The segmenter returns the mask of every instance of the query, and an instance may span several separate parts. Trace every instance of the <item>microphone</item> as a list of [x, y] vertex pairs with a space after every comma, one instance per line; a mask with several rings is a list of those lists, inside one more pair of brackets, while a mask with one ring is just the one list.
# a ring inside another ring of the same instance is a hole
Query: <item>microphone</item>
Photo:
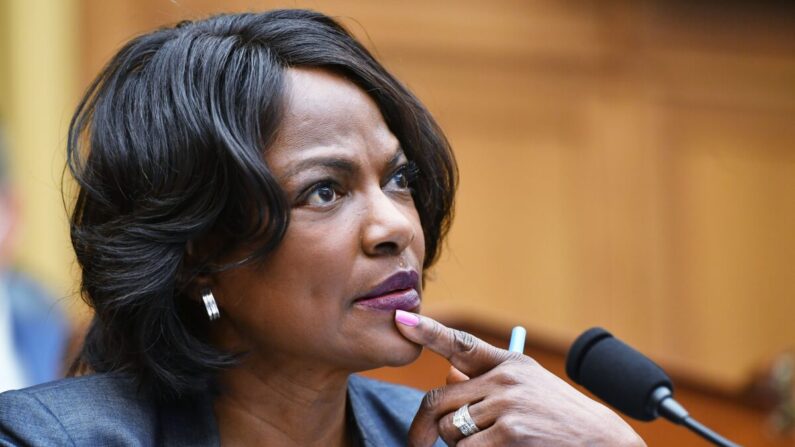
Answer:
[[695, 420], [689, 414], [673, 397], [673, 383], [664, 371], [652, 361], [642, 354], [616, 338], [605, 329], [594, 327], [581, 334], [572, 345], [566, 357], [566, 373], [575, 382], [581, 385], [607, 403], [630, 417], [644, 421], [651, 421], [661, 416], [679, 425], [683, 425], [718, 446], [736, 447], [737, 445], [719, 435]]

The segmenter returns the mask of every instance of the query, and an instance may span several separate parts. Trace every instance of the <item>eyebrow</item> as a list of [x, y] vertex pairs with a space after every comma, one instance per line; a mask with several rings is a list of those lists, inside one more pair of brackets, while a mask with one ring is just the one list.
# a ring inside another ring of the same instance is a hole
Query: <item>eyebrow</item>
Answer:
[[300, 161], [295, 165], [285, 174], [284, 179], [289, 179], [309, 168], [318, 167], [324, 167], [343, 172], [350, 173], [354, 172], [356, 168], [350, 160], [344, 158], [334, 157], [315, 157]]
[[[356, 171], [357, 167], [353, 162], [346, 158], [322, 156], [320, 157], [314, 157], [303, 160], [297, 163], [282, 177], [287, 180], [298, 174], [307, 168], [322, 167], [344, 172], [350, 174]], [[399, 161], [404, 154], [402, 148], [398, 147], [395, 153], [387, 163], [387, 168], [391, 170], [396, 167]]]

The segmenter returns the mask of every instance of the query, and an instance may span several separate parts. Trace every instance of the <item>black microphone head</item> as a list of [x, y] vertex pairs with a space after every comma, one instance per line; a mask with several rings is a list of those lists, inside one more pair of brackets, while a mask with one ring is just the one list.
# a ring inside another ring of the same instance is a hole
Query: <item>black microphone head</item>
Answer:
[[650, 421], [658, 416], [657, 410], [652, 402], [651, 393], [659, 387], [664, 385], [673, 392], [673, 385], [670, 379], [660, 367], [642, 354], [614, 337], [607, 330], [596, 327], [586, 331], [575, 340], [567, 355], [566, 364], [566, 372], [569, 377], [612, 406], [629, 416], [639, 420]]

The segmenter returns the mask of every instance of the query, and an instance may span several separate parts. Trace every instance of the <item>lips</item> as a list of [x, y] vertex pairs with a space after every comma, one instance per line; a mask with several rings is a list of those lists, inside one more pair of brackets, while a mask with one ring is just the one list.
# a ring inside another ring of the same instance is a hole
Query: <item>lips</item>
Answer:
[[361, 297], [357, 298], [354, 303], [357, 305], [377, 310], [392, 311], [397, 309], [406, 310], [411, 310], [416, 308], [420, 303], [418, 288], [419, 276], [417, 272], [413, 271], [401, 271], [391, 276], [377, 286], [369, 292]]

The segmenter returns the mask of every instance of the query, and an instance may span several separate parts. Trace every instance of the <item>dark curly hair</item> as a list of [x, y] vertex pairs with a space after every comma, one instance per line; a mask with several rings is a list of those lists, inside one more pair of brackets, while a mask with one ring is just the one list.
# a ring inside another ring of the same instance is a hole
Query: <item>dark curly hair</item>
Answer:
[[[127, 371], [162, 399], [202, 393], [217, 371], [235, 365], [236, 355], [217, 349], [207, 341], [207, 319], [202, 306], [187, 291], [195, 276], [261, 260], [279, 244], [289, 222], [289, 208], [284, 194], [263, 158], [279, 126], [284, 102], [284, 75], [288, 67], [317, 67], [335, 71], [360, 86], [377, 104], [389, 128], [399, 140], [406, 155], [421, 170], [412, 192], [423, 229], [427, 253], [424, 269], [434, 263], [450, 223], [457, 180], [457, 168], [447, 140], [425, 107], [337, 22], [321, 13], [304, 10], [276, 10], [268, 12], [216, 16], [193, 22], [188, 21], [132, 39], [113, 58], [87, 90], [70, 124], [66, 164], [80, 187], [71, 218], [71, 238], [82, 272], [82, 297], [96, 311], [72, 373]], [[229, 265], [217, 261], [241, 246], [254, 247], [252, 255]], [[201, 256], [188, 256], [188, 245], [199, 245], [211, 237], [214, 250], [203, 250]]]

